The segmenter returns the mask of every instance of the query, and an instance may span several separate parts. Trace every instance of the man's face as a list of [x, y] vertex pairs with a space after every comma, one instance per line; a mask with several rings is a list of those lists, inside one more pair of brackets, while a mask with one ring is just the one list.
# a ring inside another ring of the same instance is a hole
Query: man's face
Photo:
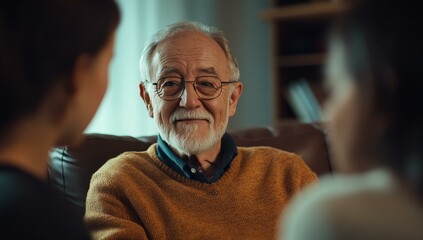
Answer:
[[[188, 82], [180, 99], [172, 101], [167, 101], [160, 98], [155, 91], [155, 86], [148, 85], [147, 96], [143, 96], [152, 117], [154, 117], [160, 134], [167, 143], [181, 154], [188, 155], [195, 155], [213, 148], [220, 144], [220, 140], [226, 129], [229, 117], [234, 115], [237, 102], [242, 90], [242, 83], [235, 83], [234, 86], [224, 85], [220, 96], [211, 100], [201, 100], [195, 91], [193, 83]], [[191, 81], [200, 76], [215, 76], [224, 81], [230, 81], [229, 64], [223, 51], [216, 42], [203, 34], [198, 32], [184, 32], [176, 35], [159, 44], [152, 57], [151, 81], [155, 82], [162, 77], [181, 77]]]

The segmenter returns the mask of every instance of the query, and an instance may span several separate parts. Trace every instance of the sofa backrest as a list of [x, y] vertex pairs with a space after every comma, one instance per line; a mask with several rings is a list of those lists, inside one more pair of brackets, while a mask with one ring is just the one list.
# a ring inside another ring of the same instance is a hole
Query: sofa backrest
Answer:
[[[125, 136], [117, 136], [101, 134], [86, 134], [82, 143], [77, 146], [71, 146], [56, 148], [51, 151], [51, 156], [48, 167], [50, 183], [62, 191], [71, 202], [76, 205], [82, 217], [85, 210], [85, 200], [92, 174], [98, 169], [107, 161], [126, 151], [144, 151], [153, 143], [157, 140], [157, 136], [149, 136], [136, 138]], [[229, 132], [238, 146], [269, 146], [295, 153], [302, 156], [307, 165], [315, 172], [319, 175], [331, 172], [331, 166], [324, 134], [318, 125], [304, 124], [293, 122], [286, 122], [286, 123], [273, 126], [262, 127], [245, 129]]]

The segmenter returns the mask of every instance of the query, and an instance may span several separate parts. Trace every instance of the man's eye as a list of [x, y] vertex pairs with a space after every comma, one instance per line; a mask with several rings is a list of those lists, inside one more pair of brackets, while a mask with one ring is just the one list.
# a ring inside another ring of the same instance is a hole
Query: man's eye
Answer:
[[164, 79], [162, 84], [160, 85], [163, 87], [171, 87], [180, 86], [181, 84], [181, 80], [176, 78], [167, 78], [169, 79]]
[[165, 87], [169, 87], [177, 85], [177, 83], [172, 81], [168, 81], [164, 83], [163, 86]]
[[202, 82], [198, 82], [198, 85], [206, 87], [214, 87], [213, 83], [208, 81], [200, 81]]
[[212, 79], [212, 78], [210, 79], [198, 79], [196, 84], [198, 84], [196, 85], [200, 87], [213, 88], [218, 88], [219, 83], [217, 79]]

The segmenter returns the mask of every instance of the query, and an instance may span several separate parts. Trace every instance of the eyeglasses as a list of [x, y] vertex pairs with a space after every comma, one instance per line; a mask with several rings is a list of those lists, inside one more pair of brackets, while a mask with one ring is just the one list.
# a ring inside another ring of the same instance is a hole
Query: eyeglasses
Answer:
[[181, 77], [166, 77], [160, 78], [157, 82], [152, 84], [156, 86], [156, 92], [161, 99], [169, 101], [175, 100], [181, 97], [186, 87], [185, 84], [189, 82], [193, 83], [194, 89], [199, 98], [205, 100], [209, 100], [217, 98], [221, 94], [223, 85], [233, 83], [237, 81], [221, 81], [218, 77], [212, 76], [198, 76], [192, 81], [188, 81]]

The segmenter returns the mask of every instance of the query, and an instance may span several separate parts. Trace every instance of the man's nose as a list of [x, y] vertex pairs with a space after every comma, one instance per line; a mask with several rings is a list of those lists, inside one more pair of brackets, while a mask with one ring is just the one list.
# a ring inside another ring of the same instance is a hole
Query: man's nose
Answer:
[[183, 107], [189, 109], [194, 109], [201, 106], [201, 102], [196, 92], [195, 87], [193, 82], [185, 82], [185, 87], [184, 89], [179, 103], [180, 107]]

